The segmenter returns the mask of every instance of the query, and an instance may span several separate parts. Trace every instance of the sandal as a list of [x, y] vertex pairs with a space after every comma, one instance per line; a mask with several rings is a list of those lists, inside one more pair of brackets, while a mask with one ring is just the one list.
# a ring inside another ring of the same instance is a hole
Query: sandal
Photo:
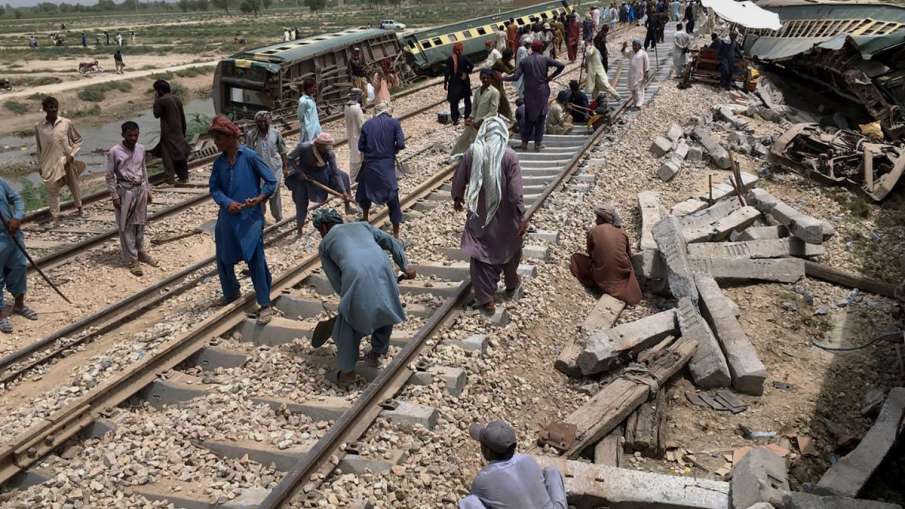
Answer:
[[9, 334], [13, 332], [13, 328], [9, 318], [2, 318], [4, 319], [0, 319], [0, 332]]
[[259, 325], [266, 325], [272, 320], [273, 316], [273, 307], [268, 305], [260, 308], [258, 312], [256, 323]]
[[14, 313], [22, 316], [29, 320], [34, 320], [32, 321], [38, 320], [38, 315], [35, 311], [30, 308], [26, 306], [23, 306], [19, 308], [14, 307], [12, 311]]
[[342, 389], [346, 389], [353, 385], [357, 382], [357, 375], [353, 372], [343, 373], [337, 370], [329, 370], [326, 376], [328, 381]]

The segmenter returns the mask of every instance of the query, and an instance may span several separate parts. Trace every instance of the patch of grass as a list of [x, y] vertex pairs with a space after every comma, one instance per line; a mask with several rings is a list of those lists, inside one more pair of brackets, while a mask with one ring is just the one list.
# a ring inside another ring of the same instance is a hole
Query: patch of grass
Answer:
[[37, 102], [43, 101], [44, 98], [48, 97], [48, 94], [40, 93], [34, 93], [27, 97], [27, 99], [34, 101], [39, 101]]
[[132, 84], [126, 81], [115, 81], [89, 86], [80, 90], [77, 95], [81, 100], [89, 102], [100, 102], [104, 100], [106, 95], [106, 92], [116, 90], [122, 92], [128, 92], [132, 90]]
[[27, 104], [21, 103], [14, 100], [7, 100], [4, 104], [5, 108], [10, 111], [17, 114], [22, 114], [27, 113], [29, 109]]
[[176, 76], [185, 78], [189, 78], [205, 74], [207, 72], [205, 69], [197, 67], [190, 67], [182, 70], [174, 71]]
[[190, 90], [182, 84], [178, 82], [171, 82], [170, 84], [172, 93], [181, 100], [185, 102], [190, 98], [191, 94]]
[[25, 203], [26, 212], [46, 206], [47, 202], [47, 191], [45, 185], [37, 186], [28, 180], [24, 180], [20, 193]]
[[100, 107], [97, 103], [88, 108], [74, 111], [69, 114], [70, 118], [82, 118], [92, 116], [99, 115], [101, 111]]
[[186, 131], [186, 138], [191, 141], [195, 135], [206, 133], [212, 120], [212, 117], [198, 113], [193, 113], [187, 122]]

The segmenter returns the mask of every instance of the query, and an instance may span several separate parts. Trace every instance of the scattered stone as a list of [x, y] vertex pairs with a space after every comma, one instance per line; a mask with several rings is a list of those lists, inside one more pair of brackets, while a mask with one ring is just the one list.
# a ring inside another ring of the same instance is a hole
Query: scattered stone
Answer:
[[662, 136], [657, 136], [653, 141], [650, 150], [656, 157], [661, 157], [667, 154], [672, 148], [672, 142], [668, 139]]
[[730, 385], [731, 377], [727, 363], [720, 346], [706, 322], [690, 299], [684, 297], [679, 299], [678, 314], [679, 327], [683, 338], [693, 339], [699, 346], [689, 364], [690, 371], [695, 385], [702, 388], [725, 387]]
[[696, 305], [698, 298], [687, 256], [686, 245], [678, 218], [669, 215], [653, 226], [653, 236], [666, 264], [667, 270], [667, 278], [672, 295], [677, 298], [687, 297]]
[[716, 166], [722, 169], [730, 169], [730, 160], [729, 155], [725, 148], [721, 145], [716, 137], [708, 130], [702, 127], [698, 127], [693, 130], [694, 138], [698, 140], [707, 152], [709, 156]]
[[675, 310], [669, 310], [631, 322], [625, 323], [609, 329], [596, 331], [587, 338], [586, 343], [578, 357], [577, 363], [583, 375], [589, 375], [609, 371], [618, 365], [622, 357], [631, 353], [636, 353], [655, 344], [667, 336], [674, 335], [678, 332], [678, 327]]
[[684, 131], [679, 125], [675, 123], [671, 123], [666, 135], [666, 137], [673, 142], [677, 142], [681, 138], [684, 136]]
[[662, 161], [657, 173], [658, 178], [659, 178], [665, 182], [669, 182], [680, 172], [682, 165], [682, 160], [677, 154], [673, 153]]
[[672, 208], [669, 214], [676, 216], [683, 216], [697, 212], [708, 207], [708, 203], [704, 201], [696, 198], [692, 198], [676, 204]]
[[769, 503], [775, 506], [781, 506], [784, 492], [790, 491], [785, 459], [764, 447], [758, 447], [752, 449], [745, 454], [738, 463], [733, 465], [730, 491], [732, 500], [732, 507], [736, 509], [747, 508], [761, 502]]
[[657, 245], [652, 234], [652, 228], [661, 218], [661, 207], [658, 193], [651, 191], [644, 191], [637, 194], [638, 202], [641, 214], [641, 235], [639, 247], [643, 250], [656, 249]]

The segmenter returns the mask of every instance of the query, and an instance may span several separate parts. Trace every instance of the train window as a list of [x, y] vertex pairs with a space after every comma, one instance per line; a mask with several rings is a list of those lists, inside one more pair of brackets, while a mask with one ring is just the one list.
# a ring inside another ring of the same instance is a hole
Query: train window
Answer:
[[450, 40], [450, 41], [454, 42], [458, 41], [457, 36], [454, 34], [449, 34], [448, 37]]
[[416, 45], [415, 41], [411, 40], [406, 41], [408, 42], [409, 47], [414, 49], [416, 46]]
[[463, 32], [463, 34], [464, 38], [468, 39], [469, 38], [473, 37], [473, 36], [470, 30], [467, 30]]
[[487, 33], [486, 29], [483, 27], [478, 27], [477, 30], [478, 34], [481, 35], [486, 35]]
[[443, 44], [442, 40], [439, 38], [434, 38], [432, 42], [433, 42], [434, 45], [439, 46]]
[[425, 40], [421, 41], [422, 48], [431, 48], [432, 46], [431, 42], [429, 40]]
[[540, 14], [541, 18], [545, 20], [549, 17], [548, 16], [546, 12]]
[[525, 25], [525, 20], [522, 18], [518, 18], [516, 21], [518, 25]]

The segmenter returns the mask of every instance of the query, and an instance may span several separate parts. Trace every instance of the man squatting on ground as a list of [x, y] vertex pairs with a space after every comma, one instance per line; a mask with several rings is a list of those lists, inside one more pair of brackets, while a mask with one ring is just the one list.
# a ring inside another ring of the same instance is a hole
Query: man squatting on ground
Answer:
[[631, 260], [631, 249], [629, 240], [621, 226], [621, 219], [613, 206], [605, 205], [595, 210], [596, 225], [589, 230], [586, 237], [587, 254], [577, 253], [572, 255], [570, 268], [573, 275], [584, 285], [599, 290], [631, 305], [639, 304], [642, 295]]
[[302, 235], [304, 223], [308, 213], [309, 201], [323, 203], [327, 198], [327, 192], [319, 184], [342, 195], [346, 205], [346, 212], [351, 213], [349, 206], [351, 199], [349, 193], [350, 183], [348, 175], [339, 168], [332, 148], [334, 141], [330, 133], [320, 132], [313, 142], [300, 142], [289, 155], [290, 170], [286, 177], [286, 185], [291, 191], [296, 210], [296, 220], [298, 235]]
[[79, 172], [84, 169], [84, 164], [74, 159], [80, 149], [82, 138], [69, 119], [59, 116], [59, 103], [56, 98], [49, 96], [42, 99], [42, 107], [47, 117], [35, 125], [36, 151], [42, 179], [46, 187], [48, 196], [47, 201], [53, 223], [59, 222], [60, 212], [59, 194], [64, 183], [71, 192], [78, 215], [82, 215], [82, 208], [79, 179]]
[[567, 498], [562, 474], [554, 467], [541, 468], [533, 458], [515, 453], [517, 446], [516, 433], [508, 423], [496, 419], [484, 426], [474, 422], [470, 427], [469, 433], [472, 438], [480, 443], [482, 455], [489, 462], [476, 475], [469, 495], [460, 500], [458, 505], [459, 509], [568, 509]]
[[340, 297], [339, 311], [331, 334], [336, 344], [337, 370], [332, 381], [343, 387], [355, 381], [354, 369], [358, 359], [361, 339], [370, 335], [371, 349], [364, 357], [365, 365], [378, 367], [381, 359], [388, 351], [393, 326], [406, 319], [400, 300], [397, 280], [384, 251], [388, 251], [406, 279], [413, 279], [417, 274], [410, 268], [401, 243], [381, 230], [365, 222], [343, 223], [343, 218], [332, 208], [321, 208], [314, 212], [312, 223], [322, 237], [318, 250], [324, 272], [334, 290]]
[[105, 178], [108, 191], [113, 200], [123, 260], [133, 275], [139, 276], [143, 275], [140, 262], [156, 267], [157, 263], [146, 253], [144, 245], [144, 232], [147, 215], [147, 205], [152, 202], [151, 189], [148, 178], [145, 146], [139, 143], [139, 127], [135, 122], [129, 121], [122, 124], [121, 131], [123, 139], [121, 143], [113, 146], [107, 153]]
[[[27, 260], [24, 253], [17, 245], [13, 237], [24, 247], [24, 237], [20, 228], [21, 222], [25, 214], [25, 203], [21, 196], [4, 180], [0, 178], [0, 213], [8, 228], [0, 228], [0, 275], [0, 310], [5, 311], [3, 291], [8, 289], [14, 298], [14, 304], [12, 308], [12, 314], [18, 314], [30, 320], [37, 320], [39, 315], [25, 304], [25, 298], [27, 287]], [[13, 330], [9, 315], [0, 318], [0, 332], [12, 334]]]
[[262, 205], [276, 189], [276, 181], [267, 163], [254, 151], [239, 143], [240, 129], [224, 115], [217, 115], [208, 129], [221, 153], [214, 162], [209, 182], [209, 193], [220, 208], [215, 229], [216, 257], [224, 304], [234, 301], [240, 297], [240, 286], [235, 273], [235, 266], [240, 260], [246, 262], [260, 309], [258, 313], [258, 324], [267, 324], [273, 315], [270, 298], [271, 288], [271, 275], [266, 262], [263, 241], [264, 214]]
[[495, 116], [484, 120], [474, 142], [464, 155], [453, 177], [451, 193], [456, 211], [468, 210], [460, 248], [470, 259], [470, 275], [475, 297], [474, 306], [487, 314], [493, 314], [495, 307], [494, 299], [501, 271], [504, 275], [507, 295], [511, 296], [516, 293], [520, 282], [517, 270], [522, 255], [522, 239], [527, 227], [524, 215], [522, 177], [517, 155], [508, 145], [508, 125], [501, 117]]

